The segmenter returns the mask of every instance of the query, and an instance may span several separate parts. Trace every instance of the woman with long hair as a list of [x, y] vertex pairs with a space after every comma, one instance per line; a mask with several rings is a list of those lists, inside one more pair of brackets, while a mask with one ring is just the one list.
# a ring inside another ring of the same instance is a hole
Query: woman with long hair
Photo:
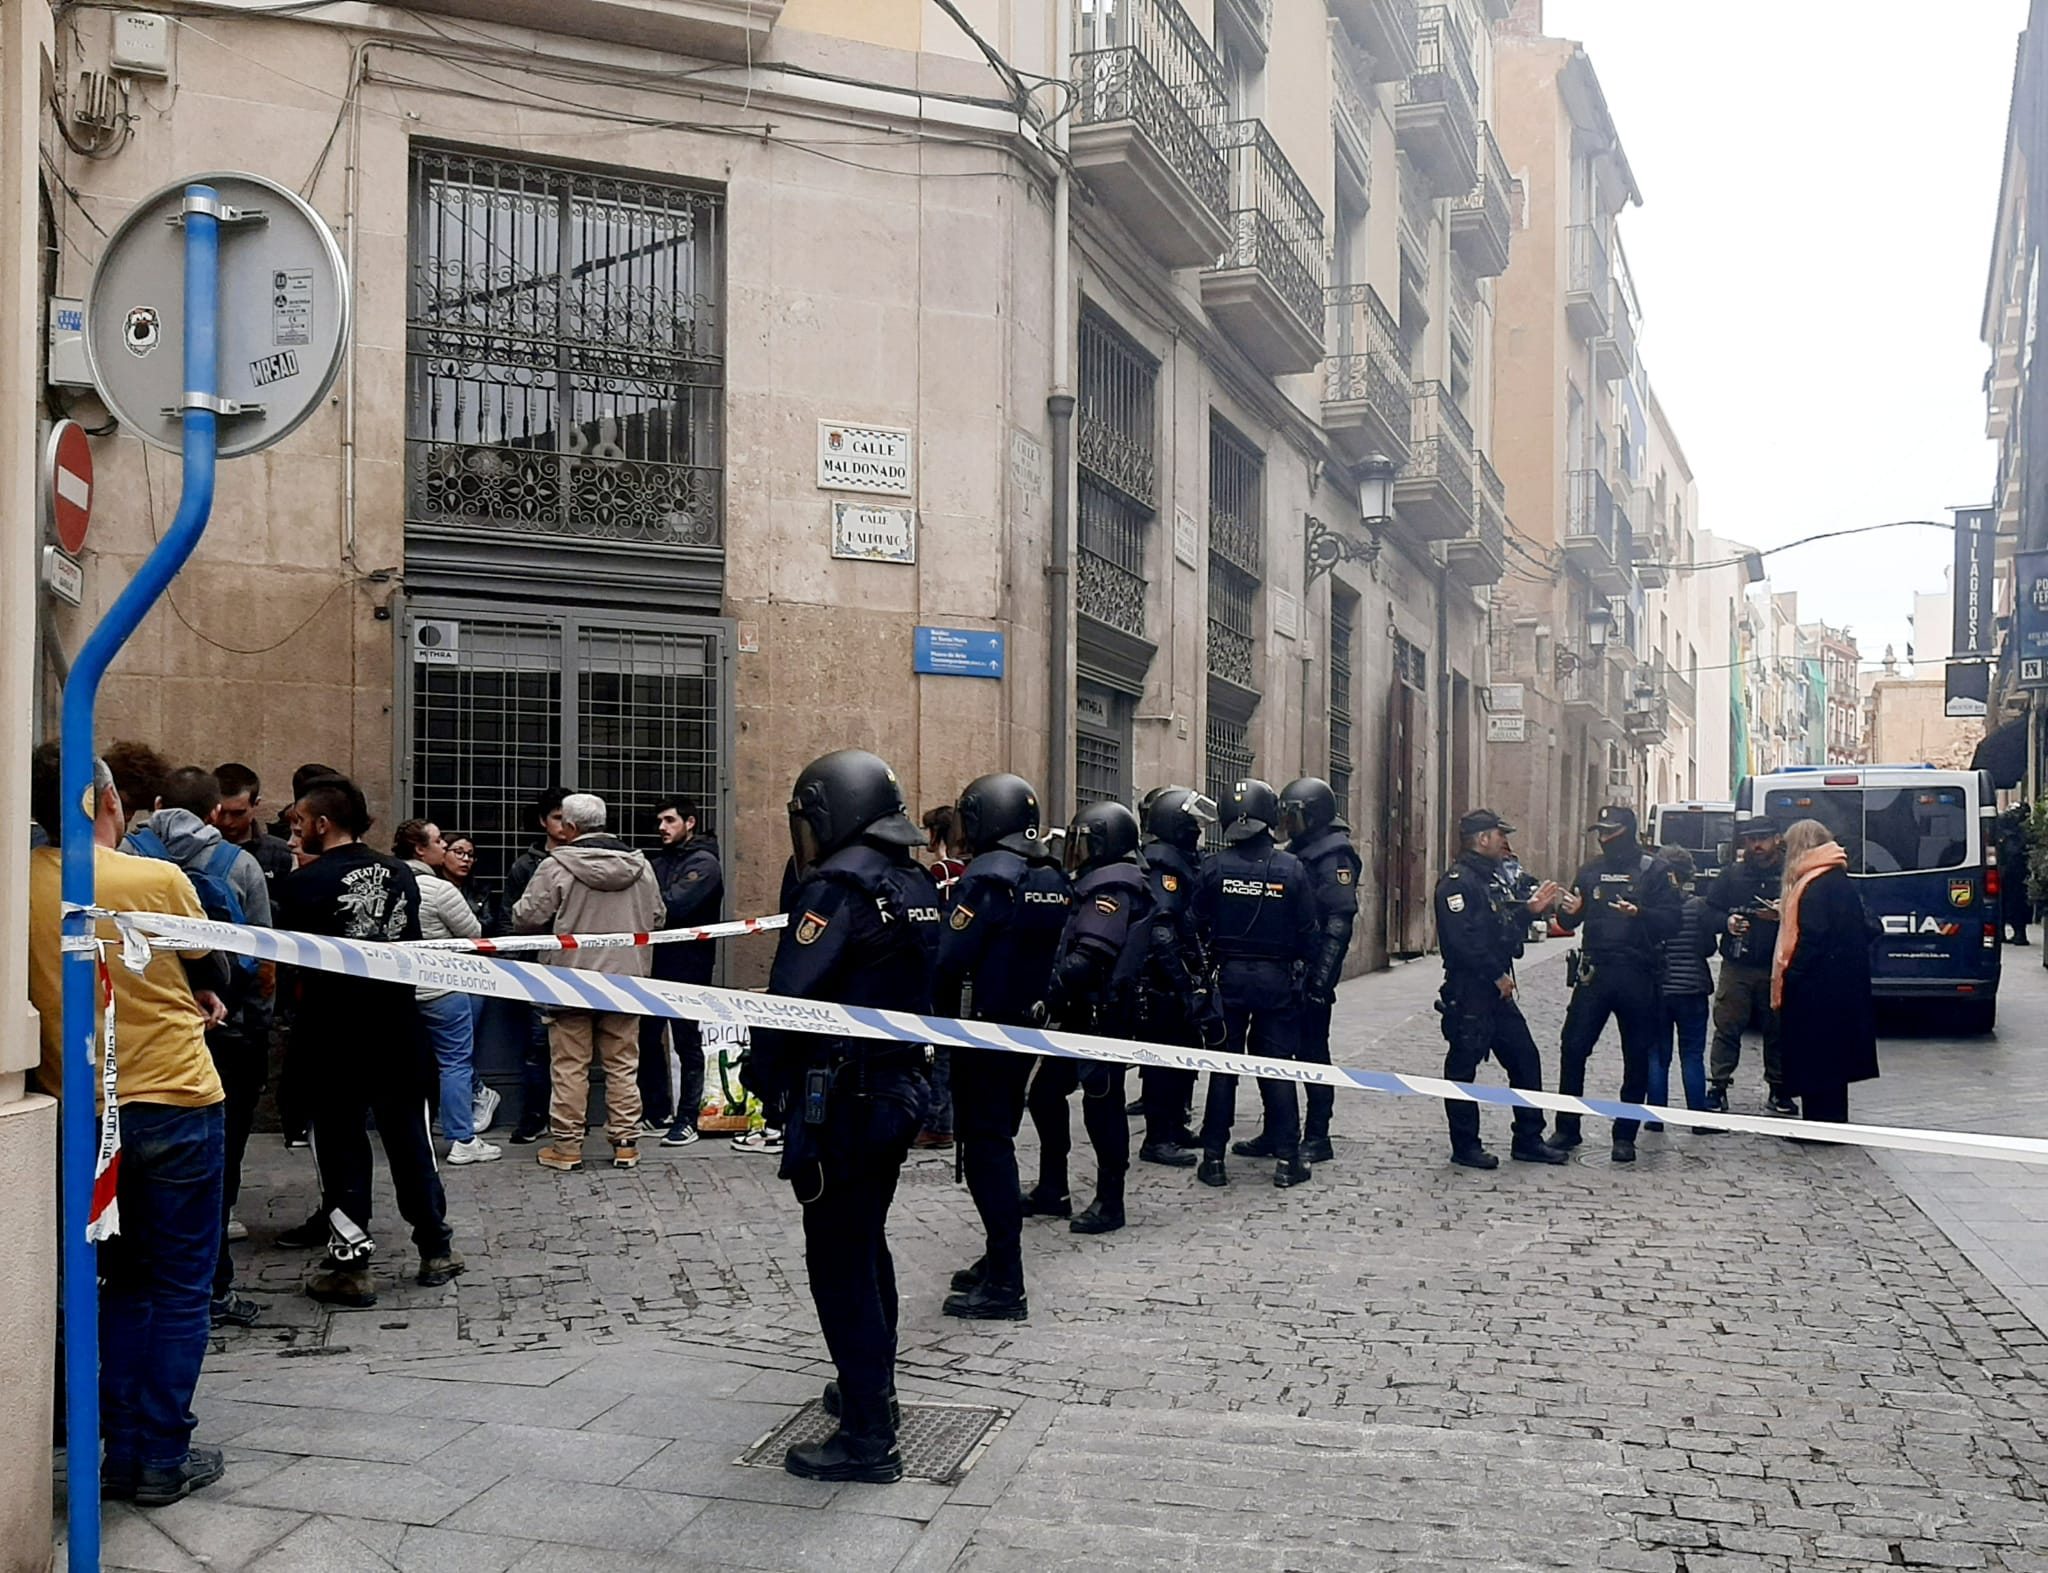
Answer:
[[[467, 995], [446, 989], [417, 989], [417, 1007], [439, 1069], [438, 1117], [451, 1146], [446, 1159], [452, 1166], [494, 1161], [502, 1156], [502, 1149], [482, 1139], [476, 1128], [474, 1049], [476, 1021]], [[398, 825], [394, 833], [393, 852], [414, 872], [418, 889], [420, 930], [424, 939], [479, 939], [482, 926], [459, 889], [443, 876], [447, 846], [436, 824], [412, 818]]]
[[1785, 1095], [1799, 1098], [1805, 1120], [1847, 1122], [1849, 1083], [1878, 1076], [1869, 951], [1869, 920], [1848, 871], [1846, 851], [1822, 822], [1805, 818], [1786, 831], [1779, 931], [1773, 962], [1772, 1005], [1779, 1012]]
[[440, 876], [458, 889], [479, 921], [483, 936], [494, 937], [502, 932], [496, 905], [490, 891], [475, 878], [477, 850], [474, 838], [462, 833], [445, 835], [445, 854]]

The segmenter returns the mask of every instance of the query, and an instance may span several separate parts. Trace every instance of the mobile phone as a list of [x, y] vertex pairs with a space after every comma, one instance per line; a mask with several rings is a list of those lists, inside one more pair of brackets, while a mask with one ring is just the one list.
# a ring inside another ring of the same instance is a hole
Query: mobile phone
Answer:
[[807, 1126], [821, 1126], [826, 1122], [831, 1073], [823, 1068], [814, 1068], [806, 1072], [804, 1093], [803, 1120]]

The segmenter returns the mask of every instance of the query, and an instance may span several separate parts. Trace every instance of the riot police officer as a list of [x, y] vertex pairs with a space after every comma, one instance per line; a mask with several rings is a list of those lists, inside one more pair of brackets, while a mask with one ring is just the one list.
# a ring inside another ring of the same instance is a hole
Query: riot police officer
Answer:
[[[897, 1313], [894, 1271], [884, 1229], [902, 1163], [924, 1116], [929, 1096], [921, 1046], [842, 1036], [756, 1029], [743, 1076], [785, 1138], [780, 1170], [802, 1205], [807, 1268], [823, 1334], [838, 1371], [825, 1405], [840, 1417], [839, 1430], [822, 1442], [791, 1447], [784, 1458], [787, 1471], [811, 1479], [892, 1483], [903, 1476], [893, 1411]], [[888, 1010], [928, 1012], [940, 913], [931, 877], [909, 854], [924, 838], [909, 818], [894, 771], [872, 753], [844, 749], [816, 759], [796, 779], [788, 809], [797, 886], [768, 980], [775, 994]]]
[[[958, 829], [972, 856], [956, 882], [941, 935], [935, 996], [938, 1014], [1011, 1025], [1029, 1025], [1033, 1006], [1044, 998], [1069, 903], [1066, 876], [1043, 852], [1040, 800], [1030, 783], [1011, 773], [980, 776], [963, 790], [957, 803]], [[1021, 1261], [1021, 1221], [1027, 1208], [1020, 1190], [1014, 1143], [1023, 1118], [1031, 1056], [957, 1044], [950, 1051], [957, 1159], [984, 1227], [987, 1248], [979, 1261], [955, 1275], [944, 1313], [970, 1319], [1021, 1319], [1028, 1314]]]
[[[1661, 1026], [1661, 947], [1676, 935], [1683, 917], [1683, 896], [1668, 865], [1659, 863], [1642, 847], [1635, 812], [1624, 805], [1608, 805], [1590, 830], [1600, 838], [1601, 854], [1578, 871], [1572, 890], [1558, 906], [1559, 923], [1569, 932], [1583, 928], [1583, 940], [1561, 1039], [1560, 1094], [1582, 1095], [1586, 1064], [1610, 1017], [1619, 1020], [1623, 1061], [1621, 1100], [1639, 1102], [1646, 1096], [1649, 1054]], [[1616, 1120], [1613, 1127], [1611, 1157], [1615, 1163], [1635, 1162], [1636, 1120]], [[1551, 1143], [1567, 1150], [1581, 1143], [1579, 1115], [1559, 1115]]]
[[[1304, 777], [1289, 784], [1280, 794], [1283, 832], [1289, 853], [1302, 861], [1308, 872], [1319, 923], [1320, 941], [1303, 979], [1299, 1056], [1304, 1062], [1331, 1064], [1329, 1037], [1335, 991], [1352, 937], [1358, 902], [1356, 889], [1363, 864], [1351, 842], [1332, 788], [1320, 778]], [[1303, 1162], [1331, 1162], [1329, 1130], [1334, 1104], [1334, 1088], [1312, 1084], [1305, 1088], [1306, 1113], [1300, 1151]], [[1242, 1156], [1271, 1156], [1266, 1132], [1257, 1138], [1235, 1144], [1232, 1150]]]
[[[1151, 891], [1138, 861], [1139, 825], [1135, 815], [1120, 802], [1097, 802], [1077, 812], [1064, 837], [1064, 863], [1074, 888], [1044, 1005], [1034, 1014], [1053, 1028], [1111, 1037], [1130, 1037], [1137, 1023], [1139, 978], [1157, 934]], [[1071, 1133], [1068, 1098], [1077, 1087], [1083, 1094], [1084, 1125], [1098, 1161], [1097, 1194], [1092, 1204], [1069, 1223], [1073, 1233], [1098, 1234], [1120, 1230], [1125, 1224], [1124, 1189], [1130, 1158], [1130, 1131], [1123, 1104], [1126, 1067], [1122, 1063], [1048, 1056], [1040, 1060], [1029, 1089], [1029, 1107], [1041, 1144], [1039, 1197], [1066, 1197]], [[1164, 937], [1170, 944], [1175, 932], [1169, 923]]]
[[[1227, 1051], [1293, 1061], [1299, 1054], [1300, 974], [1317, 955], [1319, 934], [1308, 872], [1298, 859], [1277, 847], [1273, 836], [1282, 819], [1279, 796], [1268, 783], [1254, 779], [1237, 782], [1222, 812], [1225, 847], [1205, 862], [1197, 885], [1195, 911], [1197, 926], [1217, 958]], [[1307, 1181], [1311, 1171], [1299, 1158], [1299, 1104], [1294, 1083], [1261, 1076], [1259, 1083], [1270, 1153], [1277, 1159], [1273, 1184], [1284, 1187]], [[1224, 1154], [1234, 1116], [1237, 1076], [1211, 1074], [1202, 1131], [1204, 1153], [1196, 1178], [1214, 1187], [1228, 1183]]]
[[[1445, 978], [1438, 1002], [1448, 1047], [1443, 1075], [1449, 1080], [1472, 1083], [1489, 1054], [1499, 1061], [1512, 1088], [1541, 1091], [1540, 1056], [1516, 1000], [1515, 962], [1523, 953], [1529, 920], [1550, 910], [1564, 892], [1548, 881], [1526, 899], [1502, 873], [1513, 828], [1491, 809], [1466, 812], [1458, 822], [1462, 853], [1438, 882], [1433, 900]], [[1499, 1159], [1482, 1145], [1478, 1105], [1461, 1099], [1445, 1100], [1453, 1164], [1484, 1170], [1497, 1168]], [[1522, 1161], [1562, 1165], [1568, 1154], [1544, 1142], [1544, 1115], [1533, 1107], [1514, 1110], [1511, 1156]]]
[[[1222, 1012], [1213, 987], [1212, 968], [1191, 914], [1203, 837], [1217, 819], [1214, 801], [1186, 787], [1169, 787], [1149, 793], [1143, 805], [1144, 841], [1139, 851], [1154, 906], [1155, 937], [1139, 980], [1140, 1034], [1149, 1041], [1184, 1047], [1222, 1045]], [[1145, 1066], [1139, 1070], [1145, 1133], [1139, 1153], [1141, 1161], [1182, 1168], [1195, 1167], [1200, 1138], [1186, 1127], [1197, 1073], [1190, 1069]]]

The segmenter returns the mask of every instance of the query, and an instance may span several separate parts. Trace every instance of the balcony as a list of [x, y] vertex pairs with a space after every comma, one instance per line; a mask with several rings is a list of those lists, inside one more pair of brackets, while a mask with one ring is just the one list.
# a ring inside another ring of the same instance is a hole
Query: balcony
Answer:
[[1617, 536], [1626, 528], [1607, 481], [1597, 470], [1576, 470], [1568, 475], [1568, 504], [1564, 548], [1567, 561], [1582, 569], [1602, 595], [1625, 595], [1629, 587], [1628, 557], [1618, 555]]
[[442, 16], [528, 27], [538, 31], [608, 44], [619, 44], [720, 60], [756, 60], [768, 47], [786, 0], [420, 0], [412, 9]]
[[1514, 183], [1489, 124], [1479, 123], [1478, 159], [1480, 170], [1477, 183], [1469, 192], [1453, 201], [1450, 213], [1450, 243], [1477, 276], [1492, 277], [1504, 273], [1509, 266]]
[[1465, 536], [1474, 527], [1475, 449], [1473, 428], [1444, 385], [1432, 380], [1416, 384], [1410, 457], [1401, 468], [1394, 487], [1395, 516], [1415, 537], [1432, 542]]
[[1647, 530], [1638, 530], [1633, 534], [1631, 560], [1638, 582], [1646, 589], [1663, 589], [1669, 583], [1671, 547], [1662, 512], [1652, 512]]
[[1653, 663], [1654, 679], [1657, 685], [1667, 697], [1671, 711], [1689, 724], [1695, 720], [1697, 701], [1695, 685], [1659, 652]]
[[1479, 179], [1476, 105], [1479, 89], [1471, 62], [1471, 47], [1448, 6], [1423, 7], [1419, 18], [1417, 67], [1401, 87], [1396, 116], [1397, 141], [1435, 197], [1460, 197], [1470, 192]]
[[1651, 744], [1662, 741], [1668, 734], [1670, 723], [1670, 703], [1667, 695], [1654, 684], [1649, 667], [1637, 667], [1633, 677], [1624, 680], [1629, 684], [1623, 718], [1625, 729], [1630, 739], [1639, 744]]
[[1332, 0], [1331, 8], [1366, 58], [1368, 79], [1376, 84], [1406, 80], [1416, 68], [1418, 27], [1417, 0]]
[[1261, 121], [1241, 120], [1220, 124], [1214, 138], [1230, 172], [1230, 226], [1223, 252], [1202, 275], [1202, 300], [1209, 313], [1263, 371], [1274, 376], [1313, 370], [1323, 358], [1323, 223], [1321, 211]]
[[1621, 742], [1625, 734], [1620, 723], [1621, 710], [1609, 680], [1607, 664], [1599, 659], [1597, 652], [1578, 650], [1559, 645], [1556, 655], [1559, 697], [1563, 700], [1567, 721], [1576, 721], [1588, 729], [1589, 737]]
[[1373, 114], [1369, 93], [1354, 74], [1345, 49], [1333, 47], [1331, 53], [1332, 100], [1331, 105], [1332, 132], [1338, 157], [1340, 181], [1348, 181], [1362, 200], [1369, 203], [1371, 190]]
[[1452, 575], [1468, 586], [1477, 587], [1498, 582], [1506, 572], [1506, 523], [1504, 483], [1484, 453], [1475, 453], [1475, 492], [1476, 514], [1474, 533], [1446, 542], [1446, 561]]
[[1589, 225], [1571, 225], [1567, 231], [1566, 315], [1574, 332], [1584, 339], [1594, 340], [1608, 332], [1612, 290], [1607, 249], [1596, 227]]
[[1394, 317], [1369, 284], [1334, 286], [1326, 292], [1331, 353], [1326, 356], [1322, 423], [1343, 456], [1354, 463], [1378, 452], [1399, 463], [1408, 457], [1412, 418], [1413, 388]]
[[1636, 359], [1639, 313], [1625, 258], [1617, 249], [1614, 256], [1610, 287], [1610, 305], [1607, 330], [1594, 340], [1595, 373], [1608, 382], [1632, 376]]
[[1170, 268], [1197, 266], [1213, 259], [1229, 240], [1229, 175], [1224, 161], [1204, 128], [1221, 118], [1224, 96], [1221, 64], [1176, 0], [1141, 0], [1118, 20], [1113, 43], [1074, 56], [1076, 100], [1069, 144], [1073, 163], [1098, 198], [1158, 260]]

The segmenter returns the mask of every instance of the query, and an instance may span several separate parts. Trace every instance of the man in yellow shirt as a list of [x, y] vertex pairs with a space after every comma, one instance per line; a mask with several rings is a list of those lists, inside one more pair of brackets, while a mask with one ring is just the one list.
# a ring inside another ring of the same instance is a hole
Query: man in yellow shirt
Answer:
[[[225, 1467], [220, 1449], [190, 1445], [195, 1422], [190, 1407], [209, 1339], [212, 1282], [219, 1252], [224, 1145], [223, 1091], [205, 1042], [205, 1028], [226, 1010], [201, 973], [197, 988], [187, 973], [219, 965], [209, 952], [159, 956], [139, 975], [115, 959], [110, 967], [117, 1026], [117, 1088], [122, 1139], [117, 1194], [121, 1232], [99, 1247], [103, 1495], [163, 1506], [221, 1478]], [[110, 771], [96, 760], [92, 810], [95, 830], [96, 903], [103, 908], [205, 918], [196, 893], [178, 866], [113, 851], [125, 826]], [[61, 854], [52, 845], [31, 854], [30, 995], [41, 1017], [43, 1090], [61, 1097]], [[46, 743], [32, 758], [32, 813], [54, 843], [61, 834], [58, 748]], [[112, 924], [100, 925], [101, 938], [116, 939]]]

